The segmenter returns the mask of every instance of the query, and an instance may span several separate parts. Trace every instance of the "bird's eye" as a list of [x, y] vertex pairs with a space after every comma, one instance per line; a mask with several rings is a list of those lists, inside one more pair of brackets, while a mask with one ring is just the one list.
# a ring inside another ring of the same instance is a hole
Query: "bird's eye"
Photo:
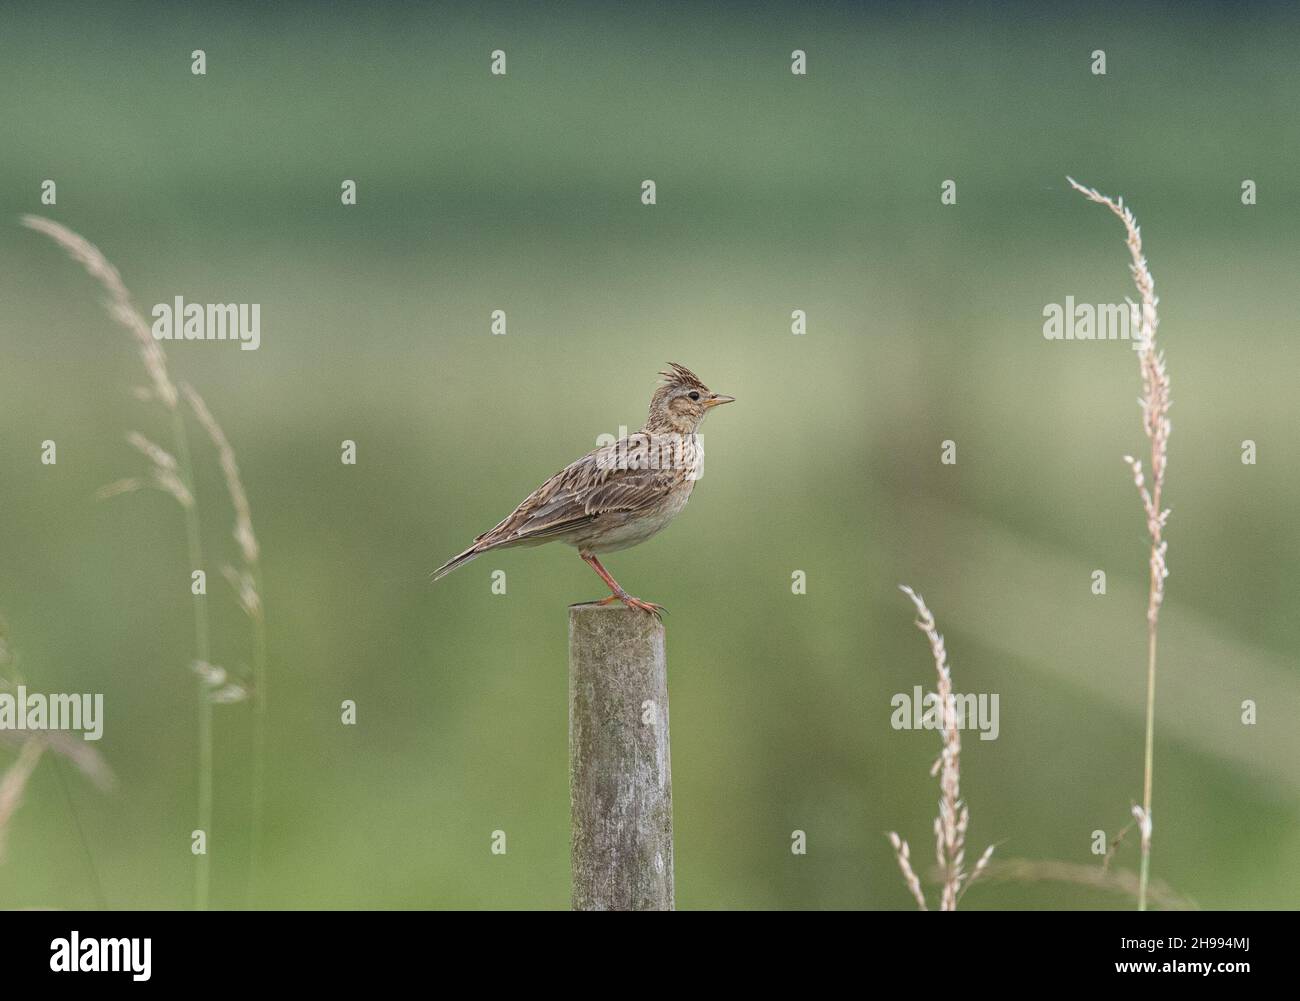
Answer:
[[697, 401], [700, 399], [700, 395], [697, 391], [693, 391], [689, 393], [690, 400]]

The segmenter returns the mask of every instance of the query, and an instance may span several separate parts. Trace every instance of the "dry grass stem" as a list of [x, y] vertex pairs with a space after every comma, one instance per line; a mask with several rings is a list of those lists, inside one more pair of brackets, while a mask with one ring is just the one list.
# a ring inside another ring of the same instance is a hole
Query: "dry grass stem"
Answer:
[[[969, 821], [969, 811], [960, 794], [960, 729], [944, 639], [937, 629], [933, 615], [920, 595], [905, 585], [900, 588], [913, 602], [918, 612], [917, 626], [928, 638], [937, 674], [936, 691], [941, 717], [942, 750], [931, 769], [931, 776], [939, 776], [941, 793], [938, 812], [934, 825], [936, 859], [942, 883], [940, 894], [940, 911], [954, 911], [964, 891], [987, 869], [994, 849], [990, 844], [969, 872], [965, 866], [965, 842]], [[889, 837], [905, 880], [922, 910], [926, 909], [924, 896], [910, 863], [910, 853], [907, 842], [891, 831]]]
[[[182, 382], [182, 394], [216, 451], [235, 517], [233, 535], [243, 560], [242, 568], [223, 565], [223, 574], [231, 586], [241, 607], [252, 624], [253, 668], [252, 691], [254, 719], [251, 789], [250, 894], [256, 890], [258, 882], [262, 819], [264, 810], [264, 784], [266, 733], [266, 637], [260, 589], [260, 550], [253, 527], [251, 511], [235, 453], [226, 435], [203, 398], [190, 384]], [[213, 694], [216, 701], [237, 701], [249, 695], [247, 685], [236, 691], [231, 685]]]
[[[66, 760], [101, 792], [111, 791], [116, 783], [116, 776], [104, 757], [78, 734], [56, 731], [41, 733], [40, 738], [47, 750]], [[21, 750], [32, 738], [27, 734], [14, 731], [0, 730], [0, 743]]]
[[236, 517], [233, 534], [245, 563], [252, 567], [256, 567], [259, 557], [259, 549], [252, 523], [251, 511], [241, 477], [235, 454], [224, 432], [201, 396], [190, 384], [182, 382], [181, 391], [200, 424], [204, 429], [217, 452], [219, 462]]
[[[111, 791], [115, 784], [115, 775], [100, 752], [78, 734], [52, 730], [41, 733], [39, 737], [45, 748], [68, 761], [101, 792]], [[0, 624], [0, 670], [4, 670], [4, 676], [0, 678], [0, 689], [12, 693], [21, 679], [16, 675], [17, 655], [11, 650], [2, 624]], [[0, 743], [18, 749], [20, 753], [33, 738], [28, 732], [0, 728]]]
[[1136, 818], [1118, 831], [1114, 837], [1110, 839], [1109, 845], [1102, 862], [1101, 868], [1104, 872], [1109, 869], [1112, 862], [1118, 849], [1136, 822]]
[[[985, 878], [992, 881], [1037, 882], [1057, 882], [1087, 887], [1102, 891], [1123, 894], [1135, 900], [1139, 892], [1139, 875], [1130, 870], [1110, 869], [1089, 864], [1017, 859], [990, 864]], [[1180, 895], [1159, 880], [1150, 880], [1147, 887], [1148, 901], [1166, 910], [1198, 910], [1194, 902]]]
[[[49, 729], [36, 734], [0, 728], [0, 743], [18, 748], [18, 758], [0, 777], [0, 862], [4, 861], [6, 831], [9, 823], [21, 803], [24, 792], [35, 768], [47, 750], [57, 756], [67, 760], [102, 792], [111, 790], [116, 778], [101, 754], [78, 733]], [[9, 647], [2, 622], [0, 625], [0, 668], [6, 676], [0, 679], [0, 688], [12, 694], [22, 679], [17, 674], [17, 656]], [[104, 907], [104, 900], [91, 849], [77, 816], [70, 790], [56, 768], [74, 823], [75, 829], [84, 849], [99, 906]]]
[[[164, 352], [146, 320], [136, 308], [118, 271], [91, 242], [51, 219], [28, 215], [21, 217], [24, 225], [49, 237], [99, 282], [108, 294], [106, 308], [110, 316], [133, 336], [152, 387], [135, 395], [161, 402], [169, 414], [175, 452], [169, 453], [140, 435], [132, 434], [127, 439], [151, 461], [151, 479], [131, 478], [121, 480], [100, 491], [101, 497], [133, 491], [149, 483], [173, 495], [184, 511], [188, 562], [190, 571], [205, 567], [201, 533], [187, 433], [176, 386], [170, 377]], [[198, 828], [211, 836], [213, 791], [213, 726], [211, 693], [200, 678], [197, 692]], [[210, 659], [210, 635], [206, 600], [192, 601], [196, 660], [207, 663]], [[207, 909], [210, 890], [210, 859], [206, 853], [195, 856], [195, 909]]]
[[242, 701], [248, 696], [247, 688], [238, 682], [230, 680], [224, 668], [204, 662], [195, 662], [192, 667], [208, 690], [208, 698], [215, 704], [231, 704]]
[[894, 848], [899, 866], [906, 884], [917, 903], [920, 910], [924, 912], [928, 909], [920, 883], [910, 863], [910, 849], [908, 843], [895, 832], [889, 832], [888, 836]]
[[1130, 270], [1141, 300], [1132, 307], [1138, 327], [1138, 355], [1142, 384], [1141, 406], [1143, 430], [1148, 439], [1151, 479], [1148, 485], [1140, 459], [1125, 455], [1141, 499], [1150, 539], [1149, 568], [1147, 692], [1142, 805], [1133, 809], [1141, 833], [1141, 863], [1139, 879], [1138, 909], [1146, 909], [1152, 827], [1152, 801], [1154, 713], [1159, 612], [1164, 598], [1164, 583], [1167, 576], [1167, 543], [1163, 536], [1170, 511], [1162, 506], [1170, 424], [1169, 413], [1171, 405], [1170, 382], [1163, 355], [1156, 343], [1158, 316], [1154, 282], [1143, 251], [1140, 229], [1131, 210], [1119, 199], [1112, 199], [1067, 177], [1070, 185], [1090, 200], [1108, 207], [1124, 224], [1131, 259]]
[[17, 760], [0, 777], [0, 860], [3, 860], [6, 827], [21, 803], [23, 794], [30, 777], [45, 749], [45, 743], [39, 738], [29, 738], [22, 743]]
[[175, 410], [178, 399], [177, 390], [169, 377], [164, 352], [152, 335], [150, 326], [135, 307], [118, 271], [95, 246], [75, 232], [52, 220], [34, 215], [24, 215], [21, 220], [25, 226], [48, 236], [62, 248], [105, 288], [109, 298], [105, 305], [110, 316], [129, 331], [135, 339], [155, 394], [169, 409]]
[[118, 480], [99, 489], [95, 495], [102, 500], [148, 487], [154, 487], [172, 496], [186, 512], [195, 506], [195, 499], [188, 486], [182, 479], [180, 466], [173, 456], [138, 432], [130, 432], [127, 436], [128, 442], [151, 461], [150, 478], [131, 477]]

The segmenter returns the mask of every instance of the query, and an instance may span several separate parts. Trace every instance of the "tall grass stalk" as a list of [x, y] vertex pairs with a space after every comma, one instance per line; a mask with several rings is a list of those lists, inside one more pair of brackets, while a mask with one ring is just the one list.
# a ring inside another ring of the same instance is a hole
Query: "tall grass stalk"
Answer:
[[[170, 418], [174, 456], [139, 434], [130, 434], [127, 439], [151, 461], [150, 477], [124, 479], [101, 491], [101, 497], [149, 486], [161, 489], [174, 497], [184, 512], [187, 555], [191, 571], [205, 568], [201, 526], [196, 496], [194, 471], [179, 391], [170, 376], [164, 352], [132, 300], [118, 272], [97, 247], [59, 223], [29, 214], [21, 219], [24, 225], [49, 237], [101, 284], [109, 296], [105, 305], [110, 316], [133, 336], [151, 385], [136, 392], [141, 399], [161, 403]], [[198, 677], [197, 750], [197, 828], [203, 832], [205, 850], [195, 858], [194, 905], [199, 911], [208, 909], [211, 887], [209, 849], [212, 836], [213, 802], [213, 705], [219, 702], [237, 701], [243, 695], [241, 686], [226, 684], [225, 672], [212, 664], [210, 631], [206, 596], [195, 596], [192, 602], [195, 658], [194, 665]]]
[[0, 775], [0, 861], [4, 858], [5, 835], [9, 822], [21, 803], [23, 795], [29, 780], [45, 749], [45, 743], [39, 739], [29, 739], [22, 744], [16, 761]]
[[243, 564], [239, 567], [224, 566], [222, 570], [251, 626], [252, 660], [253, 752], [251, 756], [251, 812], [249, 896], [251, 902], [258, 889], [265, 791], [266, 715], [267, 696], [266, 665], [266, 634], [261, 593], [260, 549], [253, 527], [251, 511], [235, 454], [223, 430], [200, 394], [189, 383], [181, 382], [181, 393], [216, 451], [235, 517], [233, 533]]
[[[969, 810], [960, 795], [960, 756], [961, 744], [956, 705], [944, 639], [938, 631], [934, 617], [919, 593], [904, 585], [899, 588], [911, 599], [918, 613], [917, 627], [927, 636], [936, 670], [936, 691], [941, 717], [942, 750], [931, 769], [931, 775], [940, 777], [939, 811], [934, 823], [937, 862], [942, 881], [939, 904], [942, 911], [955, 911], [963, 893], [985, 870], [995, 849], [991, 844], [968, 873], [965, 867], [965, 839], [969, 821]], [[888, 834], [905, 882], [921, 910], [928, 910], [920, 882], [910, 862], [910, 847], [895, 831]]]
[[[50, 752], [87, 860], [97, 903], [104, 906], [102, 886], [67, 784], [60, 769], [61, 759], [65, 759], [102, 792], [109, 792], [115, 784], [115, 776], [100, 753], [78, 735], [63, 731], [47, 731], [35, 733], [20, 730], [0, 729], [0, 744], [17, 746], [17, 760], [0, 774], [0, 863], [4, 862], [4, 847], [8, 825], [21, 804], [28, 782], [45, 752]], [[3, 623], [0, 623], [0, 690], [12, 696], [23, 680], [18, 668], [17, 655], [9, 646]]]
[[1145, 911], [1147, 903], [1152, 833], [1152, 801], [1155, 691], [1157, 668], [1158, 618], [1164, 595], [1164, 582], [1167, 576], [1165, 528], [1170, 511], [1162, 506], [1168, 439], [1172, 429], [1168, 414], [1171, 405], [1170, 384], [1163, 354], [1156, 345], [1158, 318], [1154, 281], [1143, 252], [1140, 230], [1135, 217], [1121, 199], [1112, 199], [1067, 177], [1071, 186], [1090, 200], [1108, 207], [1124, 224], [1131, 259], [1130, 271], [1140, 296], [1140, 304], [1130, 304], [1138, 333], [1137, 351], [1142, 381], [1141, 406], [1143, 430], [1149, 442], [1151, 481], [1148, 489], [1141, 460], [1125, 455], [1141, 499], [1151, 542], [1149, 557], [1149, 594], [1147, 612], [1147, 681], [1145, 723], [1143, 796], [1141, 805], [1132, 808], [1139, 826], [1141, 855], [1138, 891], [1138, 908]]
[[[194, 900], [196, 910], [206, 910], [209, 906], [211, 877], [207, 842], [212, 836], [213, 788], [213, 708], [209, 696], [209, 684], [200, 672], [197, 684], [197, 729], [198, 787], [197, 825], [205, 840], [204, 851], [196, 857]], [[191, 571], [204, 568], [201, 530], [187, 434], [181, 410], [173, 404], [171, 421], [178, 460], [178, 474], [190, 497], [190, 503], [183, 506], [185, 518], [187, 545]], [[205, 596], [194, 596], [193, 607], [196, 659], [201, 664], [211, 664], [210, 630]]]

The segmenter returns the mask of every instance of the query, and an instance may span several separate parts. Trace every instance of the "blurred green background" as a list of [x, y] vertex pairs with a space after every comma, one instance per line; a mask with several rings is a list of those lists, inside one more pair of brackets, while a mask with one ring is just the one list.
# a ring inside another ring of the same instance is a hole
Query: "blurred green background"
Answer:
[[[1048, 343], [1040, 331], [1047, 302], [1117, 302], [1132, 293], [1121, 226], [1065, 187], [1066, 173], [1132, 202], [1145, 231], [1174, 388], [1169, 577], [1157, 709], [1154, 875], [1206, 908], [1294, 907], [1300, 900], [1300, 679], [1295, 274], [1300, 245], [1297, 17], [1276, 7], [799, 6], [218, 6], [51, 4], [3, 11], [0, 65], [0, 608], [32, 688], [106, 694], [104, 753], [119, 779], [108, 796], [42, 762], [8, 831], [0, 904], [9, 907], [189, 907], [195, 789], [193, 642], [181, 513], [159, 492], [96, 501], [99, 486], [144, 469], [125, 432], [167, 439], [157, 408], [131, 397], [144, 378], [129, 337], [102, 312], [100, 288], [18, 215], [49, 214], [103, 248], [146, 313], [155, 301], [260, 302], [262, 349], [187, 342], [169, 347], [172, 371], [203, 391], [237, 450], [262, 545], [270, 648], [268, 807], [263, 885], [248, 895], [249, 706], [218, 707], [214, 906], [557, 908], [568, 906], [566, 604], [603, 595], [602, 583], [564, 546], [499, 553], [431, 586], [426, 575], [602, 434], [640, 425], [658, 368], [678, 360], [739, 401], [705, 423], [708, 470], [683, 518], [655, 541], [607, 560], [629, 591], [668, 606], [678, 906], [683, 908], [911, 908], [884, 831], [899, 830], [926, 861], [938, 787], [927, 774], [938, 736], [890, 729], [890, 696], [933, 681], [933, 665], [898, 582], [923, 592], [947, 636], [958, 691], [1000, 694], [1000, 739], [966, 739], [962, 773], [972, 852], [1093, 864], [1091, 832], [1118, 830], [1141, 791], [1146, 561], [1142, 515], [1122, 454], [1141, 449], [1136, 361], [1127, 343]], [[1132, 906], [1124, 897], [1059, 884], [987, 883], [965, 897], [963, 908]], [[206, 547], [213, 567], [233, 557], [228, 506], [210, 448], [196, 444]], [[249, 661], [247, 630], [223, 582], [212, 576], [215, 659], [238, 673]], [[489, 52], [507, 51], [508, 77], [488, 74]], [[489, 335], [489, 313], [507, 310], [509, 335]], [[358, 726], [339, 725], [341, 700], [357, 701]], [[791, 76], [792, 49], [807, 50], [809, 75]], [[342, 179], [358, 181], [358, 205], [340, 205]], [[791, 336], [791, 310], [807, 310], [808, 335]], [[342, 439], [359, 443], [356, 467], [339, 463]], [[1242, 699], [1258, 701], [1258, 725], [1240, 724]], [[657, 181], [658, 205], [640, 205], [642, 179]], [[57, 180], [57, 206], [39, 204], [43, 179]], [[1244, 178], [1258, 182], [1259, 205], [1240, 204]], [[45, 438], [58, 441], [58, 465], [38, 462]], [[207, 51], [207, 76], [190, 75], [193, 48]], [[939, 464], [941, 440], [957, 442], [957, 465]], [[508, 572], [508, 595], [490, 593], [492, 570]], [[1258, 465], [1240, 463], [1245, 438], [1258, 442]], [[807, 831], [808, 855], [790, 853], [793, 830]], [[1096, 568], [1108, 572], [1108, 595], [1089, 592]], [[957, 205], [939, 204], [946, 178], [957, 180]], [[494, 829], [507, 832], [507, 855], [489, 853]], [[807, 572], [807, 595], [791, 594], [793, 570]], [[1137, 868], [1132, 838], [1114, 864]]]

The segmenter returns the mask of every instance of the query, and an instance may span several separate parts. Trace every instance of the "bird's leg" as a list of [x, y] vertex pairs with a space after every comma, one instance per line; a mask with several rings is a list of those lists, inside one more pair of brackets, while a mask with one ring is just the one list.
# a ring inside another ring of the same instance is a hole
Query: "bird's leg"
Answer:
[[596, 603], [604, 605], [617, 600], [629, 607], [639, 609], [659, 617], [665, 609], [661, 606], [629, 595], [603, 566], [594, 554], [580, 553], [581, 558], [595, 571], [613, 592], [610, 597]]

